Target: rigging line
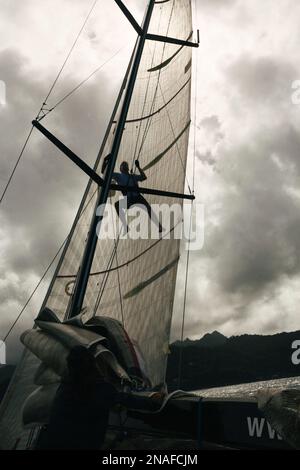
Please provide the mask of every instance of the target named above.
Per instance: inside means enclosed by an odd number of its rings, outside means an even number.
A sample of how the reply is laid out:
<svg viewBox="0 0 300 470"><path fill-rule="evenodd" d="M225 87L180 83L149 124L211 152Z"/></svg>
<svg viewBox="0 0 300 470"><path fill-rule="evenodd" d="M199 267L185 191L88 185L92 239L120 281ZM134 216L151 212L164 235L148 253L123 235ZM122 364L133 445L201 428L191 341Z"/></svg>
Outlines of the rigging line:
<svg viewBox="0 0 300 470"><path fill-rule="evenodd" d="M8 337L15 326L17 322L18 322L26 308L32 299L40 285L55 261L58 256L67 242L69 238L69 234L62 244L46 270L26 302L21 311L7 333L3 340L5 342ZM97 188L83 209L81 214L80 215L80 219L83 214L89 205L98 189Z"/></svg>
<svg viewBox="0 0 300 470"><path fill-rule="evenodd" d="M187 392L182 390L175 390L169 394L164 398L162 403L160 407L156 410L143 410L143 414L147 414L152 415L160 414L166 407L169 401L175 397L177 398L196 397L195 393L191 392ZM197 397L201 400L203 398Z"/></svg>
<svg viewBox="0 0 300 470"><path fill-rule="evenodd" d="M186 265L185 282L184 289L183 312L182 318L181 339L181 344L179 352L178 376L178 388L182 387L181 386L182 373L183 357L183 345L182 347L184 333L186 313L187 296L188 282L189 267L190 257L190 243L192 226L193 204L193 200L192 203L190 207L190 213L189 234Z"/></svg>
<svg viewBox="0 0 300 470"><path fill-rule="evenodd" d="M130 264L131 264L153 248L159 243L163 240L173 232L174 232L178 225L182 223L182 220L179 220L170 230L170 231L160 238L156 240L156 241L143 251L134 257L121 264L120 264L118 268L116 267L112 268L108 271L112 272L120 268L126 267ZM90 276L97 276L108 273L107 269L103 271L92 272L91 271ZM57 277L61 279L65 279L76 278L76 277L75 273L74 275L70 274L72 275L58 275Z"/></svg>
<svg viewBox="0 0 300 470"><path fill-rule="evenodd" d="M118 287L120 302L120 307L122 320L122 324L125 329L125 322L123 306L122 298L122 294L120 278L120 273L118 269L117 269ZM115 252L116 258L116 263L118 267L118 259L117 246L116 249L116 254Z"/></svg>
<svg viewBox="0 0 300 470"><path fill-rule="evenodd" d="M149 116L148 116L142 139L139 151L137 155L137 159L139 160L142 151L147 138L148 133L151 127L151 122L152 124L153 117L157 112L152 111L154 110L154 109L158 91L158 88L162 86L160 84L161 70L159 70L156 86L151 106ZM172 17L174 9L174 4L173 4L168 24L166 35L168 35ZM166 47L166 43L164 43L161 58L162 61L163 59ZM136 152L138 143L138 139L137 138L135 150L135 154L134 158L132 162L132 166L133 166L133 162L136 158ZM153 64L155 49L153 55L152 60L152 64ZM141 120L140 122L140 125L139 132L141 128ZM149 78L148 85L150 82L150 75ZM146 101L146 96L145 99ZM143 111L142 114L143 116Z"/></svg>
<svg viewBox="0 0 300 470"><path fill-rule="evenodd" d="M144 115L144 112L150 84L151 79L151 75L149 73L147 84L142 111L141 115ZM134 152L134 156L132 162L132 170L133 168L133 163L136 158L138 143L140 136L142 123L140 120L139 125L138 136L137 136L135 148ZM154 45L152 57L151 62L151 68L154 62L154 59L157 46L157 42L155 42ZM162 14L162 9L160 12L160 17L158 26L158 30L160 27L161 20ZM152 110L152 105L151 108Z"/></svg>
<svg viewBox="0 0 300 470"><path fill-rule="evenodd" d="M114 260L115 251L117 249L120 237L120 229L119 232L117 242L115 245L115 250L112 251L111 257L109 261L107 266L108 270L107 269L107 274L103 277L100 289L95 303L93 315L95 316L99 307L104 291L106 283L107 283L108 277L110 273L110 269ZM137 39L134 50L132 54L128 70L128 74L129 72L130 67L131 68L134 55L138 45L138 41ZM127 82L124 82L124 89L125 87L125 83ZM110 199L111 201L111 196Z"/></svg>
<svg viewBox="0 0 300 470"><path fill-rule="evenodd" d="M135 53L137 49L138 44L138 40L137 38L133 52L130 59L128 67L117 98L110 120L109 125L106 132L94 166L94 169L97 170L100 160L105 149L110 135L112 131L113 120L116 115L118 111L119 107L128 79L130 70L132 66ZM97 306L95 303L94 311L93 313L95 316ZM85 198L88 193L86 192L83 198ZM72 300L70 298L69 307ZM91 179L89 184L92 184ZM68 315L69 306L67 313ZM88 186L86 191L88 191ZM96 302L97 304L97 299Z"/></svg>
<svg viewBox="0 0 300 470"><path fill-rule="evenodd" d="M104 292L109 276L111 272L117 270L118 275L119 291L119 295L121 296L121 289L119 278L119 269L123 265L119 266L118 264L117 255L117 251L120 239L121 232L121 228L120 227L118 234L118 236L113 248L112 252L110 256L110 260L108 261L107 270L103 271L96 274L104 274L97 299L95 305L94 312L94 316L95 316L100 305ZM123 322L123 327L124 325L123 306L122 301L122 297L121 297L120 298L121 307L121 311ZM116 267L112 268L112 265L114 261L115 255L116 257L117 263ZM94 273L90 273L90 276L96 275Z"/></svg>
<svg viewBox="0 0 300 470"><path fill-rule="evenodd" d="M116 249L115 253L116 259L117 272L118 286L119 295L120 303L120 307L122 320L122 324L125 329L125 323L123 306L122 297L122 292L121 288L120 275L119 269L118 258L117 247L118 249L116 238L116 228L113 222L114 238L115 236L114 240ZM112 206L110 203L111 214L113 210L112 207ZM119 231L118 240L119 240L120 233Z"/></svg>
<svg viewBox="0 0 300 470"><path fill-rule="evenodd" d="M151 124L153 118L152 111L154 109L157 93L157 87L152 101L152 102L150 110L150 114L147 120L143 135L140 148L138 153L137 155L137 159L139 160L141 152L145 143ZM136 144L134 159L136 159L136 153L138 144L138 140L137 139ZM140 130L142 125L140 121Z"/></svg>
<svg viewBox="0 0 300 470"><path fill-rule="evenodd" d="M195 79L196 77L195 84L195 92L194 113L194 145L193 166L193 178L192 182L193 186L193 194L195 194L195 183L196 163L196 157L197 137L197 122L198 116L197 112L198 90L198 85L197 87L198 81L198 54L197 56L195 52L196 58L196 62ZM195 6L196 10L197 12L197 6Z"/></svg>
<svg viewBox="0 0 300 470"><path fill-rule="evenodd" d="M130 260L118 266L118 260L116 267L112 268L113 261L115 256L117 256L117 250L120 239L120 229L117 240L111 254L110 259L108 263L106 271L94 272L96 273L90 273L90 276L100 275L104 274L101 285L99 291L98 297L97 297L94 309L94 317L96 314L98 309L101 302L106 284L107 284L108 278L111 273L112 272L117 270L119 280L119 269L126 266L134 261L139 258L155 246L163 239L172 233L176 228L182 221L178 221L170 230L165 236L159 239L155 242L149 247L141 253ZM61 278L67 278L71 276L58 276ZM121 294L121 291L118 292ZM120 288L119 284L119 290Z"/></svg>
<svg viewBox="0 0 300 470"><path fill-rule="evenodd" d="M76 37L74 42L58 73L45 99L44 98L43 106L45 105L58 81L70 57L77 44L78 41L88 21L95 7L99 0L95 0L86 18L85 19L83 24L79 32ZM42 110L43 107L40 109Z"/></svg>
<svg viewBox="0 0 300 470"><path fill-rule="evenodd" d="M186 270L184 291L183 314L182 320L181 339L181 346L179 352L178 375L178 388L180 388L182 379L183 351L182 343L183 341L186 312L187 297L188 281L189 268L190 256L190 244L192 223L193 209L193 205L194 201L193 200L190 209L190 216L189 233L188 248L186 264ZM193 167L193 195L195 191L195 172L196 150L196 136L197 108L197 104L198 90L197 86L198 80L198 54L196 57L195 80L195 90L194 113L194 144ZM195 15L197 18L197 5L196 0L194 0L194 5Z"/></svg>
<svg viewBox="0 0 300 470"><path fill-rule="evenodd" d="M47 115L55 109L86 83L96 74L106 65L111 61L127 46L123 46L123 47L119 49L119 50L103 63L92 72L88 77L83 80L69 92L58 101L54 106L50 108L40 120L47 116Z"/></svg>
<svg viewBox="0 0 300 470"><path fill-rule="evenodd" d="M139 159L141 153L147 137L148 133L150 129L153 117L155 113L153 112L155 105L155 101L156 101L159 83L160 78L161 74L160 70L158 76L156 86L150 110L150 113L148 118L146 124L142 140L140 148L138 153L138 157L137 158ZM165 44L164 43L164 47L163 51L162 56L163 58L165 48Z"/></svg>
<svg viewBox="0 0 300 470"><path fill-rule="evenodd" d="M94 316L95 316L100 305L103 295L108 279L109 275L111 271L111 267L113 263L115 255L117 244L115 244L109 259L107 266L107 270L105 272L104 270L104 275L101 284L97 298L95 303L94 312Z"/></svg>
<svg viewBox="0 0 300 470"><path fill-rule="evenodd" d="M188 84L190 82L191 78L188 79L184 84L168 102L164 101L164 106L161 107L155 111L152 112L155 103L154 102L156 98L159 85L161 89L161 86L159 82L159 78L158 76L158 80L154 98L153 99L152 106L150 112L152 113L147 116L140 118L139 121L143 121L141 120L147 119L147 123L145 129L143 138L138 156L139 159L139 157L145 142L148 133L150 128L153 116L159 113L169 105L181 92ZM160 70L159 75L160 77L161 72ZM173 129L174 138L175 134ZM130 122L135 122L133 121L127 121Z"/></svg>
<svg viewBox="0 0 300 470"><path fill-rule="evenodd" d="M91 15L95 7L99 0L95 0L92 7L89 12L75 40L67 56L60 69L58 74L50 88L37 115L37 121L46 116L43 110L52 92L64 69L83 31L87 22ZM4 198L13 178L22 157L32 134L33 130L33 126L32 126L22 148L19 156L11 173L7 183L2 193L0 200L0 205ZM41 113L43 114L41 117Z"/></svg>
<svg viewBox="0 0 300 470"><path fill-rule="evenodd" d="M102 273L104 274L99 291L95 304L94 311L94 317L97 313L97 311L101 302L103 295L108 279L114 259L119 242L120 238L120 229L119 231L117 239L117 240L114 244L114 246L109 259L106 270ZM119 269L118 265L117 267L117 271ZM111 196L110 199L111 201Z"/></svg>
<svg viewBox="0 0 300 470"><path fill-rule="evenodd" d="M154 108L157 94L159 78L160 76L160 71L157 83L150 109L150 114L147 121L143 135L140 149L138 154L137 159L139 159L146 137L152 121L152 112ZM132 157L131 166L131 173L135 174L136 170L134 167L134 162L136 159L138 144L141 132L142 124L140 120L139 125L138 133L136 141L134 153ZM146 105L146 101L149 89L151 78L151 76L149 75L143 104L142 115ZM156 42L154 47L151 62L152 66L154 62L155 53L156 49ZM173 4L169 22L167 32L168 33L172 16L174 8ZM166 44L164 44L162 54L162 59L165 51ZM160 24L162 16L162 11L160 13L159 26L160 28ZM130 177L128 179L127 187L129 185Z"/></svg>
<svg viewBox="0 0 300 470"><path fill-rule="evenodd" d="M153 110L155 106L155 102L157 97L158 85L160 77L160 72L159 74L158 81L156 87L153 98L150 110L150 113L147 119L147 120L143 135L139 151L137 155L137 158L139 160L141 153L147 137L148 133L150 129L154 113L153 114ZM138 140L137 141L135 152L136 152L137 148ZM141 127L141 123L140 121L140 125Z"/></svg>
<svg viewBox="0 0 300 470"><path fill-rule="evenodd" d="M85 211L88 207L93 199L95 195L98 191L98 187L93 193L85 206L83 201L82 204L82 209L81 211L81 206L80 204L80 209L81 213L76 215L75 220L80 221L81 218ZM88 198L88 193L91 187L92 182L90 181L87 186L84 198ZM74 234L73 227L66 240L66 242L71 241ZM49 289L53 289L50 282L50 286L46 295L43 305L46 305L47 300L49 296ZM58 278L57 273L57 271L58 273L60 268L58 262L57 270L55 273L55 279L57 279ZM96 160L95 167L95 169L98 162L99 162L101 149L100 150L98 156ZM66 254L69 247L70 246L66 245L65 246ZM24 308L20 315L21 317L21 315L24 310ZM54 283L56 281L53 281L53 285ZM130 63L133 60L131 59ZM58 254L61 251L59 250Z"/></svg>
<svg viewBox="0 0 300 470"><path fill-rule="evenodd" d="M42 281L45 276L58 255L65 244L68 241L70 233L60 248L57 253L55 257L52 261L47 270L44 274L42 278L32 293L30 297L24 306L19 315L7 334L5 338L6 339L9 335L19 319L27 306L31 300ZM11 180L22 155L28 142L33 130L33 125L24 145L20 156L13 172L10 178L10 179ZM97 188L93 193L90 199L87 203L83 208L81 213L79 216L79 220L93 199L95 194L98 190ZM98 0L96 0L89 14L90 17L90 15ZM5 193L4 193L1 198L0 203L2 202ZM9 180L9 182L5 190L6 193L6 191L10 182ZM49 97L51 93L52 92L48 93L48 97ZM88 17L85 22L85 24L86 24Z"/></svg>
<svg viewBox="0 0 300 470"><path fill-rule="evenodd" d="M110 259L107 266L107 270L105 271L104 272L104 276L102 280L102 281L96 301L94 309L94 316L95 316L99 307L109 275L111 271L111 267L113 263L115 255L116 257L116 261L117 265L115 269L117 270L118 280L118 284L120 300L120 304L122 320L123 327L125 323L124 320L123 306L122 302L121 289L119 272L119 268L117 254L117 250L120 238L120 230L116 239L116 235L115 226L113 223L114 234L115 238L114 247L111 254ZM111 210L112 212L112 208L110 204ZM110 200L112 199L110 196Z"/></svg>
<svg viewBox="0 0 300 470"><path fill-rule="evenodd" d="M151 125L153 114L153 110L154 108L157 95L160 78L161 74L161 70L160 69L158 76L155 90L150 110L149 117L146 124L141 144L137 158L139 159L149 131ZM174 10L175 5L175 1L172 6L172 7L169 18L167 27L166 36L168 36L172 18ZM164 43L162 52L161 56L161 60L162 62L164 56L166 47L166 43ZM151 67L152 67L153 63L155 50L154 50ZM161 8L160 21L161 21L162 12ZM149 84L150 82L150 74L149 76ZM140 121L140 125L141 127L141 123Z"/></svg>
<svg viewBox="0 0 300 470"><path fill-rule="evenodd" d="M180 151L179 147L178 142L176 142L176 146L178 155L180 160L183 171L185 175L185 179L188 187L189 193L192 194L192 191L189 182L188 178L186 175L186 170ZM170 124L174 139L176 139L176 136L172 121L170 116L169 111L166 106L166 110L168 118ZM162 94L163 101L165 104L165 100L162 88L160 85L161 96Z"/></svg>
<svg viewBox="0 0 300 470"><path fill-rule="evenodd" d="M148 117L143 136L140 149L138 155L137 159L139 159L140 155L146 139L149 130L151 125L152 119L152 110L154 109L156 97L157 97L158 86L160 77L160 71L159 73L156 86L156 87L151 105L149 117ZM169 32L172 16L173 16L174 6L175 4L173 3L169 18L167 28L166 35L167 37ZM164 56L166 45L166 43L164 43L162 53L162 60ZM156 47L155 47L152 58L152 62L151 65L152 67L153 63ZM148 86L150 83L151 76L149 74ZM160 21L161 21L162 14L162 10L161 8L160 17ZM136 154L138 140L137 141L135 151L135 156ZM132 167L133 166L133 162L136 157L134 156L132 163ZM141 129L141 121L140 124L140 128L138 129ZM147 87L147 91L148 93L148 89ZM146 96L145 99L146 101ZM144 104L145 106L145 101Z"/></svg>
<svg viewBox="0 0 300 470"><path fill-rule="evenodd" d="M107 269L103 272L104 276L102 280L98 295L95 303L94 312L93 316L95 316L100 305L108 278L112 270L111 268L114 261L114 258L117 252L118 245L120 240L121 229L120 229L111 254L107 265ZM123 325L124 327L123 307L121 298L120 297L121 307L121 313L123 321ZM118 260L117 262L117 267L113 269L115 270L116 269L118 273L118 283L119 281L119 271ZM121 296L120 284L119 286L119 293ZM110 202L112 201L112 197L110 195ZM90 272L90 276L92 275Z"/></svg>
<svg viewBox="0 0 300 470"><path fill-rule="evenodd" d="M5 342L19 320L28 305L36 292L43 281L45 277L53 265L60 253L68 239L68 236L64 241L60 247L58 251L50 263L45 271L37 284L29 297L26 302L21 311L9 329L7 333L3 339L3 342Z"/></svg>
<svg viewBox="0 0 300 470"><path fill-rule="evenodd" d="M18 158L16 162L8 180L3 191L1 196L0 203L1 204L4 198L12 180L15 173L22 157L29 141L33 131L34 127L32 126L26 138Z"/></svg>
<svg viewBox="0 0 300 470"><path fill-rule="evenodd" d="M197 115L198 109L197 111L198 91L198 85L197 87L198 81L198 51L194 51L194 57L196 56L195 61L196 59L195 78L195 89L194 96L195 94L194 109L194 145L193 166L193 178L192 182L193 188L193 195L195 191L195 179L196 157L197 135L197 119L198 113ZM196 21L198 17L197 2L198 1L194 0L194 8Z"/></svg>

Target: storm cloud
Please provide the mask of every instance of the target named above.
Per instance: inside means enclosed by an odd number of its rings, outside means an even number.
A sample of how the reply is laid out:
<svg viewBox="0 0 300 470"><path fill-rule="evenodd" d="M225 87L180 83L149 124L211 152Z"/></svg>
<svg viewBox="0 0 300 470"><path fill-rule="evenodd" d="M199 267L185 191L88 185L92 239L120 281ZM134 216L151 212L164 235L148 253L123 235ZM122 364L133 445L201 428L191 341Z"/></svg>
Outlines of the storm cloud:
<svg viewBox="0 0 300 470"><path fill-rule="evenodd" d="M201 72L198 76L198 97L197 166L196 183L198 198L205 206L205 243L202 252L191 254L188 296L185 323L185 336L196 338L200 333L217 329L227 335L249 333L269 334L285 330L300 329L297 313L298 291L300 283L299 244L300 218L299 165L300 145L299 130L300 108L291 104L292 84L300 75L296 52L300 40L293 14L298 7L293 2L281 1L276 14L272 13L263 21L258 2L235 2L231 9L228 2L211 2L207 12L197 14L208 32L202 43L208 57L200 56L198 66ZM183 289L176 296L174 329L178 331L182 322ZM178 284L183 287L186 256L183 252ZM279 33L277 26L279 17L285 18L285 25ZM264 2L263 9L270 12L270 2ZM216 8L218 3L227 4L228 9ZM211 10L217 14L211 19ZM223 34L225 45L220 41Z"/></svg>
<svg viewBox="0 0 300 470"><path fill-rule="evenodd" d="M197 12L194 16L194 28L201 30L201 44L194 56L194 65L198 60L198 72L193 74L193 105L197 107L196 131L196 200L205 206L205 243L202 252L191 252L186 316L184 336L197 337L216 329L227 335L247 333L273 333L284 330L299 329L297 311L300 295L299 218L300 136L300 107L291 104L292 82L300 78L298 59L300 40L298 25L300 6L293 1L283 0L277 2L252 0L197 0ZM68 233L87 181L84 175L35 131L1 207L0 222L1 275L0 280L0 324L1 338L5 334ZM7 85L7 106L0 106L0 184L3 189L30 128L30 124L44 99L89 8L87 2L64 0L27 1L5 0L1 3L0 25L3 35L0 50L0 77ZM113 2L103 1L92 17L51 98L51 106L122 47L122 51L81 89L46 118L47 127L91 165L97 154L135 38L130 26ZM17 338L23 329L30 327L45 293L51 272L15 328L9 342L9 360L13 362L20 351ZM183 250L179 266L172 338L178 337L181 328L186 255ZM146 2L133 0L126 3L141 21ZM189 165L188 180L193 179ZM190 162L194 158L191 147Z"/></svg>

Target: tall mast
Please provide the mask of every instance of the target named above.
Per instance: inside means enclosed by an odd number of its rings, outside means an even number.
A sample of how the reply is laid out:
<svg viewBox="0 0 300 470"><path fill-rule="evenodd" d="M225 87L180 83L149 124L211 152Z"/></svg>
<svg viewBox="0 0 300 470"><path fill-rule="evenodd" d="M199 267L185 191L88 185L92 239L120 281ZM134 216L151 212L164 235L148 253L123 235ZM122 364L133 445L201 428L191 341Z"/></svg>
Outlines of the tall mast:
<svg viewBox="0 0 300 470"><path fill-rule="evenodd" d="M103 217L96 214L98 206L105 207L108 198L111 181L118 155L124 130L129 109L138 72L146 40L155 2L155 0L150 0L144 22L143 26L141 29L136 52L133 63L118 123L116 129L111 151L111 157L108 164L102 188L100 190L90 228L88 237L82 261L77 278L76 284L68 316L73 317L80 313L86 292L89 276L94 257L97 244L99 231L101 228L101 222Z"/></svg>

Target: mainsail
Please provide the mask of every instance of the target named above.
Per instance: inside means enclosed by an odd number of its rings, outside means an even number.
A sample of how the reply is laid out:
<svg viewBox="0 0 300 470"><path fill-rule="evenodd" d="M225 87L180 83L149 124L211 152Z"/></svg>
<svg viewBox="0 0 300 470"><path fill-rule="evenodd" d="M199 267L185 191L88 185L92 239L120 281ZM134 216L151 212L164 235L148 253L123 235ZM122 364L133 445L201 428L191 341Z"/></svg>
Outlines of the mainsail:
<svg viewBox="0 0 300 470"><path fill-rule="evenodd" d="M115 224L116 239L99 239L89 276L83 304L88 316L105 316L117 319L122 323L131 339L137 343L147 366L148 374L154 386L164 381L172 314L177 265L179 257L179 240L163 236L158 239L124 239L119 236L119 227ZM145 45L121 143L116 170L124 159L134 169L134 162L137 158L147 175L147 187L180 193L184 190L190 118L191 66L191 48L175 44L148 40ZM66 246L43 305L54 311L61 320L66 319L93 215L96 209L98 186L91 181L86 191ZM35 388L32 378L40 362L26 350L3 403L0 414L0 448L8 449L13 447L24 448L28 435L22 430L21 411L25 399ZM155 2L149 33L188 41L192 36L191 0L168 0ZM100 157L110 153L122 100L109 126ZM147 195L150 204L180 204L178 199ZM110 203L114 204L121 194L110 194ZM95 168L99 175L102 162L99 158ZM172 220L173 227L181 220Z"/></svg>

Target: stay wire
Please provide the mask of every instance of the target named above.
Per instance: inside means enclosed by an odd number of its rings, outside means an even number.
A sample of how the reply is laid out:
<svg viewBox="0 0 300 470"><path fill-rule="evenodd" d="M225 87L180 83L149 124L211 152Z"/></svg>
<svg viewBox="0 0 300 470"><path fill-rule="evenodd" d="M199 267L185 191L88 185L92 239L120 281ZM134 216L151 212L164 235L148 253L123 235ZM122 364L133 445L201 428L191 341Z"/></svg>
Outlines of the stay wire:
<svg viewBox="0 0 300 470"><path fill-rule="evenodd" d="M57 83L79 39L95 7L99 0L95 0L73 44L57 75L46 96L36 118L37 120L41 120L45 116L44 109L47 104L47 102ZM23 145L20 153L15 164L3 191L0 200L0 204L2 203L5 196L13 178L18 167L25 150L32 134L34 127L32 126L27 136Z"/></svg>
<svg viewBox="0 0 300 470"><path fill-rule="evenodd" d="M17 323L28 305L32 299L41 284L49 271L53 265L60 253L68 239L68 236L64 241L60 247L58 251L50 263L37 284L18 315L9 329L7 333L3 339L4 344L5 342Z"/></svg>
<svg viewBox="0 0 300 470"><path fill-rule="evenodd" d="M43 109L43 106L47 105L47 102L60 77L72 53L75 48L82 33L88 21L98 2L98 0L95 0L86 18L85 19L83 24L79 32L76 37L74 42L58 73L49 91L44 100L41 110Z"/></svg>
<svg viewBox="0 0 300 470"><path fill-rule="evenodd" d="M29 141L33 131L34 127L32 126L26 138L18 158L11 173L3 191L0 200L0 204L1 204L4 198L12 180L19 164L22 157Z"/></svg>
<svg viewBox="0 0 300 470"><path fill-rule="evenodd" d="M122 319L122 324L125 329L125 322L123 305L122 296L122 292L120 276L118 258L118 247L119 237L120 233L117 239L116 234L117 231L115 226L113 223L114 235L115 253L117 270L118 288L120 304L121 315ZM110 203L111 212L112 214L113 208L112 210L112 206ZM111 202L111 197L110 200Z"/></svg>
<svg viewBox="0 0 300 470"><path fill-rule="evenodd" d="M132 163L132 170L133 168L133 164L135 159L139 160L142 150L148 134L148 132L151 126L152 120L152 115L147 120L138 154L137 158L136 155L137 149L141 128L141 122L139 125L139 131L136 143L134 155ZM161 71L160 69L157 79L155 90L152 101L150 111L150 115L154 109L157 96L158 88L161 75ZM174 3L171 10L166 31L166 36L168 36L170 27L175 5ZM148 78L148 82L144 102L142 113L143 114L146 103L151 77L151 71ZM151 64L151 68L153 67L156 48L157 43L156 42L153 52ZM162 52L161 57L161 61L162 63L166 47L166 43L164 43ZM160 26L162 15L162 8L161 10L159 23L159 27Z"/></svg>
<svg viewBox="0 0 300 470"><path fill-rule="evenodd" d="M134 161L135 159L139 160L141 149L140 150L137 157L136 156L137 154L138 144L140 137L140 136L142 124L140 121L139 125L138 134L136 139L136 143L134 153L134 158L133 156L131 171L133 171L133 167ZM145 92L144 100L141 115L143 117L144 113L147 101L148 93L150 85L151 79L151 74L150 72L147 81L147 86ZM157 46L157 42L154 42L154 46L151 60L151 64L150 68L152 68L154 64L155 53L156 51ZM155 98L155 93L153 98L151 106L150 113L152 112L152 109ZM161 10L159 22L159 27L160 27L162 12L162 8Z"/></svg>
<svg viewBox="0 0 300 470"><path fill-rule="evenodd" d="M184 293L183 310L181 332L181 346L179 350L178 377L178 388L180 388L182 383L183 357L183 343L185 324L186 317L187 295L189 275L190 251L191 235L193 216L193 205L194 201L192 201L190 212L189 230L188 241L188 247L186 263L185 283L184 288ZM197 90L198 76L198 57L195 53L196 57L195 80L194 107L194 131L193 154L193 172L192 185L193 195L195 192L195 171L196 155L197 119L197 104L198 94ZM194 8L196 19L197 17L197 5L196 0L194 0Z"/></svg>
<svg viewBox="0 0 300 470"><path fill-rule="evenodd" d="M9 329L3 340L5 342L8 337L21 317L23 313L35 294L44 279L49 271L62 250L68 240L70 235L68 235L62 244L54 257L48 266L46 270L40 279L38 283L34 289L25 303L22 309L18 315ZM91 197L83 209L82 212L80 216L81 217L91 202L97 190L96 190Z"/></svg>
<svg viewBox="0 0 300 470"><path fill-rule="evenodd" d="M40 121L55 109L72 95L86 83L106 65L116 57L126 46L123 47L119 49L119 50L103 63L89 75L64 96L42 116L39 120Z"/></svg>

